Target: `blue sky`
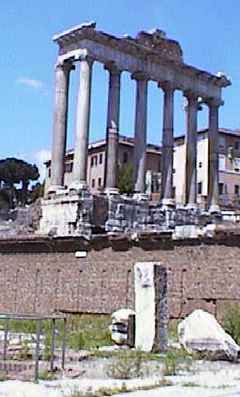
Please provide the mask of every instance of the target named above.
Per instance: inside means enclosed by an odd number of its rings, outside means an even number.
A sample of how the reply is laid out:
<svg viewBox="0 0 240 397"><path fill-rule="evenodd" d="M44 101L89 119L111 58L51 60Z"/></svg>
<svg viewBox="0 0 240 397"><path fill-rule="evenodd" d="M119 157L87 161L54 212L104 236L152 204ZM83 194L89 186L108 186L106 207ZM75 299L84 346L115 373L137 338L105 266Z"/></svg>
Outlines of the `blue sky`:
<svg viewBox="0 0 240 397"><path fill-rule="evenodd" d="M127 33L133 36L140 30L147 30L157 27L165 31L168 37L178 40L182 46L185 62L214 73L221 71L226 73L232 80L232 86L224 90L223 97L225 104L220 111L220 127L240 128L240 26L239 22L240 10L240 0L200 0L111 0L50 0L35 1L31 0L1 0L0 9L0 25L1 29L0 42L1 53L0 62L1 77L0 81L1 149L1 158L14 155L39 164L45 157L51 147L54 76L54 65L57 54L57 47L52 41L52 36L56 33L86 21L96 20L98 29L120 36ZM107 95L107 75L101 64L95 64L93 80L91 126L91 140L104 137L105 131ZM122 134L133 135L135 90L135 84L125 72L122 77L121 117L120 128ZM161 140L162 118L162 93L152 82L149 87L148 141L158 144ZM79 72L72 73L71 85L68 146L72 147L74 140L74 130L76 99ZM184 131L183 95L179 92L175 96L175 135ZM199 116L199 126L204 127L208 121L206 108Z"/></svg>

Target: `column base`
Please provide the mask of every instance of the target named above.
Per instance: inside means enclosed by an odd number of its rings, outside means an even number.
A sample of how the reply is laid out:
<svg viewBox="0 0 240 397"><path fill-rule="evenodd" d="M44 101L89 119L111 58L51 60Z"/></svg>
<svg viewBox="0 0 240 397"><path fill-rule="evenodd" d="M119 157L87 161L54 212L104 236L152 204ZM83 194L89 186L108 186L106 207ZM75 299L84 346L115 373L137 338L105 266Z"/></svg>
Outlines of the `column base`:
<svg viewBox="0 0 240 397"><path fill-rule="evenodd" d="M149 195L146 193L134 193L133 195L133 199L137 201L148 201L149 199Z"/></svg>
<svg viewBox="0 0 240 397"><path fill-rule="evenodd" d="M108 196L112 196L121 194L119 192L119 189L117 188L110 187L106 187L104 191L104 193Z"/></svg>
<svg viewBox="0 0 240 397"><path fill-rule="evenodd" d="M209 209L208 210L209 213L212 214L217 214L221 213L221 209L220 209L219 205L210 205Z"/></svg>
<svg viewBox="0 0 240 397"><path fill-rule="evenodd" d="M47 191L47 194L53 194L51 193L59 194L63 193L64 190L66 190L65 186L59 185L50 185Z"/></svg>
<svg viewBox="0 0 240 397"><path fill-rule="evenodd" d="M163 207L166 208L174 208L176 204L175 201L175 199L169 198L162 198L160 202Z"/></svg>
<svg viewBox="0 0 240 397"><path fill-rule="evenodd" d="M77 182L72 182L68 189L70 190L68 191L74 191L78 192L80 191L84 191L88 190L88 185L86 181L81 181Z"/></svg>
<svg viewBox="0 0 240 397"><path fill-rule="evenodd" d="M195 211L199 208L198 207L197 203L187 203L185 207L188 211L189 210Z"/></svg>

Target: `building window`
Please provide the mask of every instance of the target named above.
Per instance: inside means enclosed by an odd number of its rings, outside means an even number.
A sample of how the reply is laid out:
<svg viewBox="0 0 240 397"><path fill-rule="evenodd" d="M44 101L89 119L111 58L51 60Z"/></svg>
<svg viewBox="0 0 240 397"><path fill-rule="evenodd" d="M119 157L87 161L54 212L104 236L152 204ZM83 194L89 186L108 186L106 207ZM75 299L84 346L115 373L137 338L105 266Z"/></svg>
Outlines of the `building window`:
<svg viewBox="0 0 240 397"><path fill-rule="evenodd" d="M91 157L91 167L93 167L94 163L94 157Z"/></svg>
<svg viewBox="0 0 240 397"><path fill-rule="evenodd" d="M102 183L102 180L99 176L98 181L98 187L101 187Z"/></svg>
<svg viewBox="0 0 240 397"><path fill-rule="evenodd" d="M219 171L225 171L226 167L226 157L223 155L219 155Z"/></svg>
<svg viewBox="0 0 240 397"><path fill-rule="evenodd" d="M124 152L123 155L123 163L127 163L128 161L128 152Z"/></svg>
<svg viewBox="0 0 240 397"><path fill-rule="evenodd" d="M219 148L224 149L225 149L225 137L224 136L220 136L219 139Z"/></svg>
<svg viewBox="0 0 240 397"><path fill-rule="evenodd" d="M98 160L98 156L94 156L95 162L95 166L97 166Z"/></svg>
<svg viewBox="0 0 240 397"><path fill-rule="evenodd" d="M239 150L239 145L240 147L239 143L240 143L239 141L235 141L235 142L234 146L235 150Z"/></svg>
<svg viewBox="0 0 240 397"><path fill-rule="evenodd" d="M202 162L199 162L198 166L200 167L198 168L202 168Z"/></svg>
<svg viewBox="0 0 240 397"><path fill-rule="evenodd" d="M234 187L234 191L235 195L239 196L240 189L239 185L235 185Z"/></svg>
<svg viewBox="0 0 240 397"><path fill-rule="evenodd" d="M51 168L49 166L48 172L48 176L50 179L51 175Z"/></svg>
<svg viewBox="0 0 240 397"><path fill-rule="evenodd" d="M239 158L235 158L233 163L234 165L234 170L235 172L239 172L240 170L240 159Z"/></svg>
<svg viewBox="0 0 240 397"><path fill-rule="evenodd" d="M223 183L219 183L219 194L222 195L223 194L224 184Z"/></svg>
<svg viewBox="0 0 240 397"><path fill-rule="evenodd" d="M199 182L197 186L197 192L198 194L202 194L202 182Z"/></svg>
<svg viewBox="0 0 240 397"><path fill-rule="evenodd" d="M92 179L92 188L96 187L95 186L95 179Z"/></svg>
<svg viewBox="0 0 240 397"><path fill-rule="evenodd" d="M70 163L66 163L65 166L65 172L69 173L72 172L73 168L73 163L72 162Z"/></svg>
<svg viewBox="0 0 240 397"><path fill-rule="evenodd" d="M100 153L99 158L99 164L102 164L103 160L103 155L104 154Z"/></svg>

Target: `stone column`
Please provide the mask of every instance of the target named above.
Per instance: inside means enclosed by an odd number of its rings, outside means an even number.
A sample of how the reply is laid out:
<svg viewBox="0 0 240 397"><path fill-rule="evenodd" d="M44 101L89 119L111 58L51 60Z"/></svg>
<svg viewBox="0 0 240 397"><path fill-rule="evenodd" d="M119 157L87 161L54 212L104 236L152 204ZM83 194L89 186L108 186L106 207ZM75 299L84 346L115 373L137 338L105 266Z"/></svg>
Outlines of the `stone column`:
<svg viewBox="0 0 240 397"><path fill-rule="evenodd" d="M145 187L146 147L147 113L147 76L140 72L132 74L132 78L136 80L136 99L135 122L134 150L134 189L136 193L144 193Z"/></svg>
<svg viewBox="0 0 240 397"><path fill-rule="evenodd" d="M107 193L118 193L117 186L118 158L118 152L119 130L119 119L120 97L120 79L121 73L114 64L104 66L109 72L109 80L108 103L107 118L106 141L106 147L105 170L105 189Z"/></svg>
<svg viewBox="0 0 240 397"><path fill-rule="evenodd" d="M64 159L66 147L67 127L68 103L69 81L70 71L75 67L70 63L66 63L61 64L57 64L55 70L55 99L54 110L53 133L52 155L51 160L51 182L49 187L48 192L54 192L59 189L63 188L64 178Z"/></svg>
<svg viewBox="0 0 240 397"><path fill-rule="evenodd" d="M188 92L184 94L186 97L188 102L186 110L187 114L187 124L185 140L186 152L186 156L185 187L186 191L185 195L187 208L192 209L197 208L197 121L198 101L198 97L194 93Z"/></svg>
<svg viewBox="0 0 240 397"><path fill-rule="evenodd" d="M164 99L163 122L162 147L161 176L162 174L161 181L161 200L162 204L167 206L174 204L173 189L173 161L174 133L173 127L174 121L174 88L171 83L166 82L162 82L158 84L164 90Z"/></svg>
<svg viewBox="0 0 240 397"><path fill-rule="evenodd" d="M218 138L218 130L219 106L223 104L222 100L213 99L206 102L209 107L209 117L208 140L208 204L209 212L213 213L220 212L219 201L219 180L218 151L219 147Z"/></svg>
<svg viewBox="0 0 240 397"><path fill-rule="evenodd" d="M87 187L87 165L88 155L89 133L90 114L91 94L91 86L92 68L93 60L87 56L82 56L80 59L80 81L77 104L76 126L75 139L74 157L73 170L73 180L72 184L70 188L77 190L86 189Z"/></svg>

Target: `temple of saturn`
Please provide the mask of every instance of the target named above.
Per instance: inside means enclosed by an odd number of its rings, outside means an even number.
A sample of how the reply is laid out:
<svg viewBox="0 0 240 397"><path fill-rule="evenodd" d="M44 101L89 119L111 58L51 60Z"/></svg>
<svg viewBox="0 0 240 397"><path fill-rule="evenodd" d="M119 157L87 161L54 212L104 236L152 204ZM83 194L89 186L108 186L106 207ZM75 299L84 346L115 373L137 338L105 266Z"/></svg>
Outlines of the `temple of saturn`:
<svg viewBox="0 0 240 397"><path fill-rule="evenodd" d="M166 223L166 213L172 212L169 219L175 223L184 217L184 222L198 212L197 205L197 169L196 165L197 153L197 118L199 102L207 104L209 116L209 145L208 149L209 163L208 214L219 214L218 197L218 122L220 105L223 105L222 88L231 84L228 78L222 74L214 75L184 63L182 50L178 42L167 38L163 31L156 29L150 33L141 30L134 39L128 35L120 38L96 30L96 23L88 23L73 28L55 36L53 40L59 45L59 51L55 71L56 76L52 155L51 164L51 183L47 198L43 200L43 214L41 222L41 232L47 233L53 229L57 235L82 234L84 224L89 226L93 221L93 199L89 193L86 181L90 115L92 70L94 61L102 63L109 77L106 132L107 150L105 169L105 187L108 217L105 221L110 230L121 230L126 224L128 229L139 223L136 219L141 219L141 229L146 229L149 222L155 228ZM136 92L134 142L134 186L135 194L132 199L122 197L118 194L117 183L117 162L121 85L121 76L123 72L129 72L136 83ZM145 172L147 124L147 110L148 84L151 80L156 82L156 89L163 90L162 166L162 184L161 199L158 210L151 210L145 194ZM180 89L187 101L186 150L185 189L186 205L180 216L174 207L173 186L173 148L174 126L174 92ZM77 104L73 174L73 183L66 189L63 185L68 116L69 79L76 63L80 63L80 80ZM136 218L129 227L129 210L132 218Z"/></svg>

